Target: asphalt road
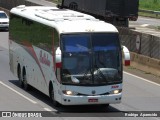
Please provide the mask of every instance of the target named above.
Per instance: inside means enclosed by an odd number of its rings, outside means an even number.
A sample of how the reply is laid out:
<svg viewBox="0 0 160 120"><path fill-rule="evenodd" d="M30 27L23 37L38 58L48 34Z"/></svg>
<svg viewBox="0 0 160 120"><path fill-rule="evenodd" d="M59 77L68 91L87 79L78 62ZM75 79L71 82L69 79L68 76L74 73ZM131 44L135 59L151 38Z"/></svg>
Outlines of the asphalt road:
<svg viewBox="0 0 160 120"><path fill-rule="evenodd" d="M145 17L143 17L139 16L137 21L131 21L129 22L129 26L130 28L134 28L136 30L134 31L139 31L140 32L149 34L153 35L158 36L160 37L160 30L158 29L160 25L160 19L151 18Z"/></svg>
<svg viewBox="0 0 160 120"><path fill-rule="evenodd" d="M145 26L143 27L148 26L160 26L160 20L158 19L153 18L143 17L139 16L137 21L130 21L131 26L133 24L134 25L138 25L142 27Z"/></svg>
<svg viewBox="0 0 160 120"><path fill-rule="evenodd" d="M123 111L138 111L138 113L141 113L141 111L160 111L160 86L159 84L151 83L142 78L133 75L126 72L124 72L124 73L123 96L121 104L111 104L108 108L108 109L101 106L69 106L63 107L65 106L61 106L58 108L54 107L47 96L38 91L33 88L31 91L27 92L20 88L18 82L17 78L13 76L9 69L8 36L8 32L0 32L0 87L0 111L52 111L54 112L50 115L57 116L56 119L70 119L67 117L76 117L76 119L86 119L85 117L87 116L87 120L90 119L101 120L106 119L107 116L111 116L116 117L114 116L122 115ZM152 120L160 120L160 118L156 117L151 117L143 118L141 117L137 119L147 120L145 119ZM124 120L124 119L128 120L128 117L122 118L121 117L115 118L109 117L108 120L118 119L120 120Z"/></svg>

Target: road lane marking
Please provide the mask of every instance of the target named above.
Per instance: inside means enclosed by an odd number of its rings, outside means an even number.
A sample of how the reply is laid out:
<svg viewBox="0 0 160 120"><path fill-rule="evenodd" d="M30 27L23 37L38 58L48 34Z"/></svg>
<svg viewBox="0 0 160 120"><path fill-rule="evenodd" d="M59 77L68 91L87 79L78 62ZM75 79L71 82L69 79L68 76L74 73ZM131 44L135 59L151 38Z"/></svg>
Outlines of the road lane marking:
<svg viewBox="0 0 160 120"><path fill-rule="evenodd" d="M146 79L132 74L127 72L123 71L123 73L127 74L140 79L147 82L151 83L160 87L160 84L156 83Z"/></svg>
<svg viewBox="0 0 160 120"><path fill-rule="evenodd" d="M48 108L44 108L44 110L49 111L53 111Z"/></svg>
<svg viewBox="0 0 160 120"><path fill-rule="evenodd" d="M140 26L145 27L149 26L149 24L143 24Z"/></svg>
<svg viewBox="0 0 160 120"><path fill-rule="evenodd" d="M11 90L16 93L22 97L26 99L34 104L38 103L33 100L27 97L19 92L15 90L9 86L5 84L1 81L0 80L0 84L1 84Z"/></svg>

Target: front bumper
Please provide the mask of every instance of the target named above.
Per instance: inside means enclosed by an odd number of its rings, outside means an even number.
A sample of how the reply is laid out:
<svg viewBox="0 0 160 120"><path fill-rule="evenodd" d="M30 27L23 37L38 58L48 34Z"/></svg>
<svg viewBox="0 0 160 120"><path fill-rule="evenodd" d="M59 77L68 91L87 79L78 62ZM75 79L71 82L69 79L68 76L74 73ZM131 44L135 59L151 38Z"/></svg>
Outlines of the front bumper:
<svg viewBox="0 0 160 120"><path fill-rule="evenodd" d="M9 24L0 24L0 29L9 29Z"/></svg>
<svg viewBox="0 0 160 120"><path fill-rule="evenodd" d="M94 105L99 104L112 104L121 103L122 93L117 94L104 95L94 96L73 96L63 95L61 101L62 99L61 104L64 105L92 105L96 104Z"/></svg>

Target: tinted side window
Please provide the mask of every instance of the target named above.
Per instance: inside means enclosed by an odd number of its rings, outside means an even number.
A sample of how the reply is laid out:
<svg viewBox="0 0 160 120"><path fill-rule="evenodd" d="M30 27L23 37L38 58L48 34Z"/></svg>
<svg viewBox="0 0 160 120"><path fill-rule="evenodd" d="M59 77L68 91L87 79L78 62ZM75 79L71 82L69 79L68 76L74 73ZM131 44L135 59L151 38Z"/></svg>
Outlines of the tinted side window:
<svg viewBox="0 0 160 120"><path fill-rule="evenodd" d="M52 50L53 42L53 35L58 42L58 38L56 34L54 36L53 32L54 32L53 28L50 27L31 20L14 15L11 15L10 20L10 39L11 39L17 43L23 45L27 42L28 43L43 49L49 52L53 51Z"/></svg>

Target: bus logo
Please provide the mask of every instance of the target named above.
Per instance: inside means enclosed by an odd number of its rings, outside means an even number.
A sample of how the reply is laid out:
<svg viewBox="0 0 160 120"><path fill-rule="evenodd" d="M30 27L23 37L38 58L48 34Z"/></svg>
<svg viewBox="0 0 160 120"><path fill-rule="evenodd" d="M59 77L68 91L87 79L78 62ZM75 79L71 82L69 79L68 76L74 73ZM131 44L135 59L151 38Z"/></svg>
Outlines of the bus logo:
<svg viewBox="0 0 160 120"><path fill-rule="evenodd" d="M44 53L43 54L41 49L40 54L40 55L39 59L41 63L46 65L49 66L50 66L50 62L51 63L48 57L48 54Z"/></svg>

